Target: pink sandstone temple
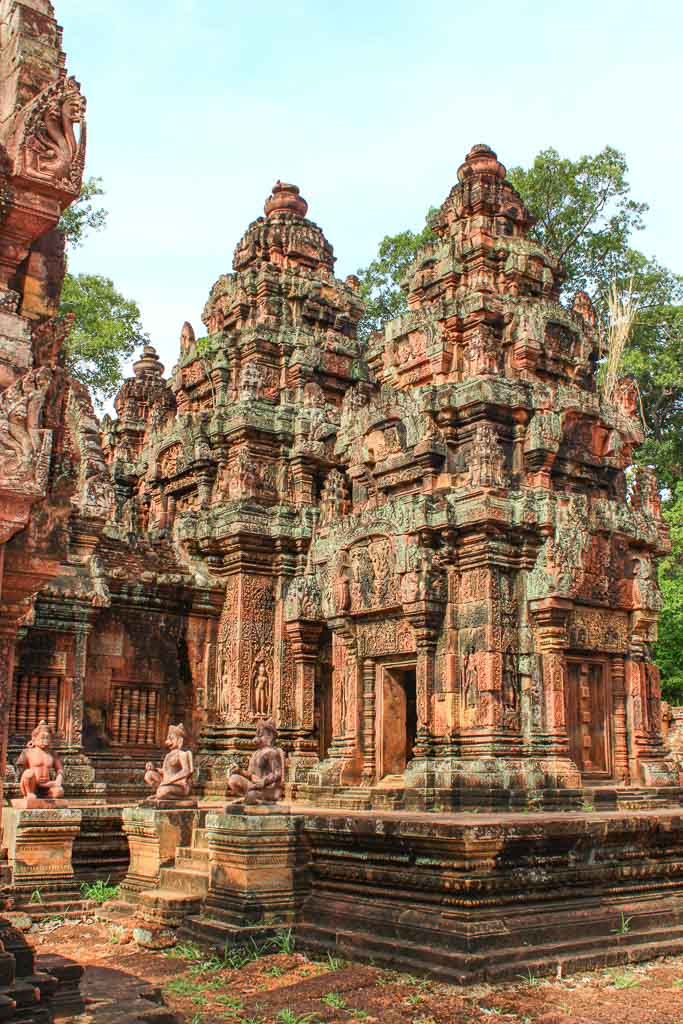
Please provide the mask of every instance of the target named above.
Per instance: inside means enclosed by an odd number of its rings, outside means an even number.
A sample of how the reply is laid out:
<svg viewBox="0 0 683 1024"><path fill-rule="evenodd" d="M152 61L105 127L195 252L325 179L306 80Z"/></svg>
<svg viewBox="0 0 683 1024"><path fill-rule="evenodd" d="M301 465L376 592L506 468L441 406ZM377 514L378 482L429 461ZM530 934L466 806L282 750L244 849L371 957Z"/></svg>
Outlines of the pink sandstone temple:
<svg viewBox="0 0 683 1024"><path fill-rule="evenodd" d="M380 957L400 933L399 912L381 886L400 885L426 920L445 975L465 969L431 932L465 935L463 902L443 924L444 895L460 872L501 871L485 898L504 902L506 856L530 876L534 842L557 855L545 878L558 900L566 887L592 894L661 875L683 885L678 763L663 738L659 673L651 655L661 601L653 566L668 545L654 474L641 469L628 489L626 471L643 436L633 383L621 380L612 403L595 386L599 347L595 313L585 292L562 304L563 267L530 237L531 218L495 153L486 144L471 147L405 280L409 310L362 343L356 330L363 311L357 278L335 278L333 249L296 186L277 181L209 292L199 331L183 324L176 365L167 372L151 345L145 348L115 400L116 416L97 421L87 389L68 374L62 352L73 323L58 312L65 257L57 222L81 188L86 142L85 100L66 70L60 35L49 0L0 0L0 724L5 797L18 797L17 758L38 722L46 721L58 739L68 797L124 806L145 796L144 765L157 757L170 723L183 722L194 747L195 794L202 801L225 797L228 768L251 752L257 722L272 717L286 755L286 800L302 814L314 881L302 929L312 943L328 946L333 915ZM585 805L616 814L600 865L578 874L571 854L597 841ZM498 824L497 840L455 830L459 813L475 810L487 822L516 809L539 813L518 818L516 841ZM641 873L627 850L646 819L649 845ZM413 859L399 879L390 843L401 829L400 853ZM373 916L375 945L362 939L364 911ZM406 945L426 942L417 923ZM655 834L667 812L667 845ZM439 904L437 925L423 904Z"/></svg>

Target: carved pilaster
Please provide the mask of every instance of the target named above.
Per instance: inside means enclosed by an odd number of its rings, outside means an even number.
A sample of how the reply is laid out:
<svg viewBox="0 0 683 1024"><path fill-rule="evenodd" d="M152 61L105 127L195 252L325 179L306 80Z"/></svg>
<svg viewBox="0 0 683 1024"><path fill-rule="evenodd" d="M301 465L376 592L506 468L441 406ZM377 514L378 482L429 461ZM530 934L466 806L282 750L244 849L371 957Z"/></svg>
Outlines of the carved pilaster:
<svg viewBox="0 0 683 1024"><path fill-rule="evenodd" d="M567 671L565 653L568 644L567 625L569 613L572 607L572 602L558 597L529 602L536 629L538 648L541 653L543 700L542 728L534 739L538 754L565 757L569 757L569 743L566 720L566 689Z"/></svg>
<svg viewBox="0 0 683 1024"><path fill-rule="evenodd" d="M321 623L306 621L287 622L287 635L291 646L294 663L296 713L297 719L296 726L310 732L314 726L314 703L315 671L319 653L319 645L323 627Z"/></svg>
<svg viewBox="0 0 683 1024"><path fill-rule="evenodd" d="M87 659L88 639L91 627L79 626L75 634L74 651L74 672L71 685L71 703L70 726L68 738L69 746L80 751L82 747L84 704L84 685Z"/></svg>
<svg viewBox="0 0 683 1024"><path fill-rule="evenodd" d="M12 700L16 635L14 631L0 631L0 800L2 800L7 757L7 751L9 716Z"/></svg>
<svg viewBox="0 0 683 1024"><path fill-rule="evenodd" d="M611 673L614 725L614 771L617 778L627 784L630 780L627 721L625 682L625 668L623 656L619 655L612 658Z"/></svg>
<svg viewBox="0 0 683 1024"><path fill-rule="evenodd" d="M376 772L375 724L376 720L376 675L375 662L371 659L365 659L362 664L363 709L362 730L363 756L362 778L363 784L371 785L375 782Z"/></svg>

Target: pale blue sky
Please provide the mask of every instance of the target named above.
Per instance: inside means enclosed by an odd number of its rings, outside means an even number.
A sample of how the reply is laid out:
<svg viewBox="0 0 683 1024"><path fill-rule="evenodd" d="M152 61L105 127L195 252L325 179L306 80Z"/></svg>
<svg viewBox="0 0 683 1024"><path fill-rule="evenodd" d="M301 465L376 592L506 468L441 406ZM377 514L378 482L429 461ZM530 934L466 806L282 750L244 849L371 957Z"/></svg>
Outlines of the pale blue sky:
<svg viewBox="0 0 683 1024"><path fill-rule="evenodd" d="M607 143L626 151L635 198L649 202L648 227L635 244L683 273L681 191L683 164L682 72L683 4L674 0L595 0L570 3L442 0L368 0L234 3L230 0L166 0L165 4L124 0L55 0L70 72L79 78L88 99L89 173L104 177L109 226L72 257L72 269L105 274L140 304L145 325L168 368L174 363L181 324L187 317L201 334L200 313L213 281L230 267L234 246L249 222L261 213L264 200L277 177L298 184L309 203L309 216L322 227L335 249L339 277L370 261L383 235L422 224L425 211L447 195L464 154L475 142L488 142L508 166L528 163L540 149L551 145L570 157L599 150Z"/></svg>

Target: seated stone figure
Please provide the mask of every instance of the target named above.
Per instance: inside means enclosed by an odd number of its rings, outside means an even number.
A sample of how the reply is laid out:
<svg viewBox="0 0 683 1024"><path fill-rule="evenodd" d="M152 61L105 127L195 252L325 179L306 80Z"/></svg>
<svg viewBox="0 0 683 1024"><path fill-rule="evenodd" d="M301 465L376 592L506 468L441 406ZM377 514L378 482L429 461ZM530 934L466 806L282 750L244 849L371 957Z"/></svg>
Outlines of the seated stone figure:
<svg viewBox="0 0 683 1024"><path fill-rule="evenodd" d="M257 750L252 754L246 773L236 764L229 769L228 787L231 794L247 804L270 804L281 800L284 793L284 750L275 746L277 731L272 720L263 720L257 726L256 736Z"/></svg>
<svg viewBox="0 0 683 1024"><path fill-rule="evenodd" d="M51 800L63 798L64 794L63 781L63 769L61 761L54 749L54 737L51 729L47 722L41 721L33 731L31 739L17 761L17 767L23 770L20 779L20 788L23 796L27 801L45 799Z"/></svg>
<svg viewBox="0 0 683 1024"><path fill-rule="evenodd" d="M155 767L151 762L147 762L144 780L150 786L156 788L153 800L170 801L187 799L191 794L194 768L192 753L184 748L186 735L182 724L169 726L165 745L170 748L160 769Z"/></svg>

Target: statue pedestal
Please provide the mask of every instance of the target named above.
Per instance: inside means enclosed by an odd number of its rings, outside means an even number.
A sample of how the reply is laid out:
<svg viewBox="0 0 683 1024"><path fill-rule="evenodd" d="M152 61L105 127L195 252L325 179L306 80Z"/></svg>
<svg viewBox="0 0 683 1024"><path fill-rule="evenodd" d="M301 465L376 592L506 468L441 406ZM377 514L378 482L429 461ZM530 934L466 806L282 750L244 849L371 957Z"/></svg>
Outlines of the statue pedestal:
<svg viewBox="0 0 683 1024"><path fill-rule="evenodd" d="M193 829L198 823L198 812L196 807L176 808L162 808L155 806L127 807L123 813L123 831L128 841L130 860L128 872L120 888L121 899L128 902L137 902L138 895L144 891L157 888L161 869L174 865L177 846L191 847Z"/></svg>
<svg viewBox="0 0 683 1024"><path fill-rule="evenodd" d="M238 942L250 937L266 937L267 933L294 924L300 900L300 880L303 873L297 854L301 819L274 805L234 809L222 814L208 813L205 824L209 854L209 889L203 905L200 929L224 940Z"/></svg>
<svg viewBox="0 0 683 1024"><path fill-rule="evenodd" d="M42 899L42 890L53 893L75 890L72 856L73 843L80 830L82 813L80 809L68 806L65 802L29 801L25 807L3 807L3 847L7 849L12 888L19 895L41 893L40 900L36 899L37 910Z"/></svg>

